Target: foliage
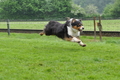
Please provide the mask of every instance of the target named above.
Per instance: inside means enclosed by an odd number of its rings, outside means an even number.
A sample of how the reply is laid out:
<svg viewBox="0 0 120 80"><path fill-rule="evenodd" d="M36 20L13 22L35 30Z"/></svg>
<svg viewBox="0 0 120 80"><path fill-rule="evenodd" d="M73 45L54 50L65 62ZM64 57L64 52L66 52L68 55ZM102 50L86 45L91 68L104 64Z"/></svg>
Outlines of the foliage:
<svg viewBox="0 0 120 80"><path fill-rule="evenodd" d="M104 12L104 16L110 17L111 16L115 18L116 17L120 17L120 0L116 0L114 4L110 4L105 7Z"/></svg>
<svg viewBox="0 0 120 80"><path fill-rule="evenodd" d="M72 6L71 13L75 14L73 15L76 16L83 17L85 14L85 10L79 5L72 3Z"/></svg>
<svg viewBox="0 0 120 80"><path fill-rule="evenodd" d="M1 6L3 10L1 14L5 17L3 18L17 18L15 19L20 18L28 18L32 17L30 18L38 17L39 19L39 16L43 14L43 9L40 8L43 7L44 4L45 6L46 2L45 0L40 1L36 0L6 0L3 2L1 2Z"/></svg>
<svg viewBox="0 0 120 80"><path fill-rule="evenodd" d="M49 4L45 6L47 7L43 10L46 10L45 13L47 12L47 17L54 17L58 18L63 17L70 16L71 12L70 14L71 8L71 4L70 6L71 2L70 0L58 0L60 1L54 0L50 0L46 3ZM46 11L49 10L48 12ZM49 6L48 7L48 5L49 5Z"/></svg>
<svg viewBox="0 0 120 80"><path fill-rule="evenodd" d="M5 0L2 2L0 2L1 7L2 11L1 9L1 14L3 17L4 18L11 18L15 19L16 17L16 19L21 18L21 19L28 18L30 19L35 18L47 18L51 17L55 18L70 16L71 14L71 1L69 0L59 0L61 1L53 0L47 0L49 1L43 0L11 0L13 1L9 0Z"/></svg>
<svg viewBox="0 0 120 80"><path fill-rule="evenodd" d="M104 17L106 16L119 17L120 15L120 1L118 0L88 0L0 0L0 18L5 19L53 19L51 20L56 19L68 17L78 17L76 18L85 17L89 17L98 16L98 14L104 14ZM111 8L110 7L111 5L109 4L113 4ZM116 2L114 4L114 1ZM104 13L103 12L104 9Z"/></svg>
<svg viewBox="0 0 120 80"><path fill-rule="evenodd" d="M112 15L111 10L112 12L113 7L112 9L113 5L114 4L110 4L108 5L104 8L103 15L105 17L111 17Z"/></svg>
<svg viewBox="0 0 120 80"><path fill-rule="evenodd" d="M85 10L86 12L86 16L89 17L93 17L97 15L98 15L98 11L97 13L98 9L97 6L92 5L94 4L88 4L90 5L86 6Z"/></svg>
<svg viewBox="0 0 120 80"><path fill-rule="evenodd" d="M13 33L9 36L8 37L6 33L0 33L0 61L0 80L102 80L119 80L120 78L120 60L119 55L120 57L119 51L120 41L119 37L103 37L103 43L98 40L94 41L93 37L85 36L81 36L81 38L87 45L87 47L80 47L77 43L67 42L53 36L43 36L41 37L37 34L29 34Z"/></svg>
<svg viewBox="0 0 120 80"><path fill-rule="evenodd" d="M98 11L100 14L104 11L103 10L107 4L112 3L114 3L114 0L73 0L75 4L81 5L85 10L86 6L90 5L91 4L92 4L97 7L98 7Z"/></svg>
<svg viewBox="0 0 120 80"><path fill-rule="evenodd" d="M114 17L120 17L120 0L116 0L114 4L113 3L112 15Z"/></svg>

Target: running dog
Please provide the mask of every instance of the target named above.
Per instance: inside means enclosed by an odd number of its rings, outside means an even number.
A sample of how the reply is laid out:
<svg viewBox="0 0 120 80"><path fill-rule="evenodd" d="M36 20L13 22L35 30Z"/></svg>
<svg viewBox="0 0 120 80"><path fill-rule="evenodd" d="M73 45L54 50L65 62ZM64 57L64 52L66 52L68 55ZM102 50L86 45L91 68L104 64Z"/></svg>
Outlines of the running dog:
<svg viewBox="0 0 120 80"><path fill-rule="evenodd" d="M84 47L87 45L85 44L81 41L79 37L80 37L80 30L81 32L84 28L82 23L80 19L73 19L75 18L70 19L68 18L64 24L62 24L56 21L51 21L47 24L42 32L40 32L40 34L41 36L45 34L45 35L49 36L52 35L56 35L57 37L67 41L75 42L79 44L80 44L80 46Z"/></svg>

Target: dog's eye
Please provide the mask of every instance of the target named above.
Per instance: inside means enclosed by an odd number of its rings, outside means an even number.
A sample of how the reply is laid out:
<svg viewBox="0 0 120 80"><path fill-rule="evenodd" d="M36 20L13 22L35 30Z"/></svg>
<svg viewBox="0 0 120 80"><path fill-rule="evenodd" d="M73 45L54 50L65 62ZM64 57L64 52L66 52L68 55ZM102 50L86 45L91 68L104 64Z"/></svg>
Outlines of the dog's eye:
<svg viewBox="0 0 120 80"><path fill-rule="evenodd" d="M77 25L77 27L80 27L82 25Z"/></svg>

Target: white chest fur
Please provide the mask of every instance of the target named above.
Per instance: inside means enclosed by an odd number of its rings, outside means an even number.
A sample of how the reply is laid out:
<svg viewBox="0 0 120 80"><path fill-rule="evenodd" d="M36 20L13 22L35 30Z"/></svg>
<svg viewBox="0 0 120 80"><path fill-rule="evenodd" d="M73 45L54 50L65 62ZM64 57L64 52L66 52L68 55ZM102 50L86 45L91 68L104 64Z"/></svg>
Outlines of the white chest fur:
<svg viewBox="0 0 120 80"><path fill-rule="evenodd" d="M77 30L72 28L73 27L67 27L68 31L68 34L74 37L76 37L80 36L80 31Z"/></svg>

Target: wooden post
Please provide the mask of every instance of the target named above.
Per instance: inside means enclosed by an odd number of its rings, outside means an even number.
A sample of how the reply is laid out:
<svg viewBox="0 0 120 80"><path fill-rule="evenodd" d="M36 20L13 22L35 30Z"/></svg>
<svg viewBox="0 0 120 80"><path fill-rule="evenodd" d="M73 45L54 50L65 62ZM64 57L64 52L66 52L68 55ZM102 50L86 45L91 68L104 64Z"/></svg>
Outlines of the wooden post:
<svg viewBox="0 0 120 80"><path fill-rule="evenodd" d="M101 16L99 16L99 22L101 25Z"/></svg>
<svg viewBox="0 0 120 80"><path fill-rule="evenodd" d="M98 21L97 25L99 29L99 31L100 41L102 41L102 28L101 21L101 17L99 17L99 23Z"/></svg>
<svg viewBox="0 0 120 80"><path fill-rule="evenodd" d="M96 39L96 20L95 22L96 18L95 16L94 19L94 39Z"/></svg>
<svg viewBox="0 0 120 80"><path fill-rule="evenodd" d="M9 20L8 18L7 23L8 35L10 35L10 28L9 24Z"/></svg>

